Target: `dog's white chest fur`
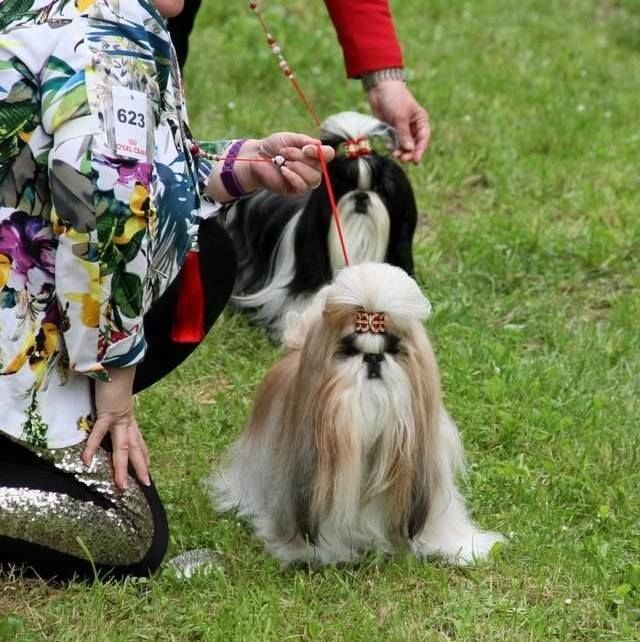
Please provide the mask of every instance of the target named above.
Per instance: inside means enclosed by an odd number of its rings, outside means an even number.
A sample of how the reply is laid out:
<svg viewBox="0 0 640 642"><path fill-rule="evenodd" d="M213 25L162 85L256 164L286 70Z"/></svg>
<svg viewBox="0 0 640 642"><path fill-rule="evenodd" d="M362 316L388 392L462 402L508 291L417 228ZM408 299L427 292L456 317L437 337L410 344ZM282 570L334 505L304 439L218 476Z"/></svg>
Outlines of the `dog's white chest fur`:
<svg viewBox="0 0 640 642"><path fill-rule="evenodd" d="M360 397L359 420L354 422L354 429L358 430L358 435L362 442L364 457L368 454L385 429L389 425L390 411L388 393L383 382L378 380L366 380L363 384Z"/></svg>

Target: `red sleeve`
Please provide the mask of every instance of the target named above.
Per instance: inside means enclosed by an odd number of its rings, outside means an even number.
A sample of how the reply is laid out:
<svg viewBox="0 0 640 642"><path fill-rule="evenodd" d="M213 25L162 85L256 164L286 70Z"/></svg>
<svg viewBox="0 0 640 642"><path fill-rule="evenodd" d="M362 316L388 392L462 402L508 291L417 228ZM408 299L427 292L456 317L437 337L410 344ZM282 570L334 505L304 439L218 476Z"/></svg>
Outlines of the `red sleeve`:
<svg viewBox="0 0 640 642"><path fill-rule="evenodd" d="M402 51L396 36L388 0L324 0L335 28L342 48L348 77L357 77L366 72L391 67L403 67Z"/></svg>

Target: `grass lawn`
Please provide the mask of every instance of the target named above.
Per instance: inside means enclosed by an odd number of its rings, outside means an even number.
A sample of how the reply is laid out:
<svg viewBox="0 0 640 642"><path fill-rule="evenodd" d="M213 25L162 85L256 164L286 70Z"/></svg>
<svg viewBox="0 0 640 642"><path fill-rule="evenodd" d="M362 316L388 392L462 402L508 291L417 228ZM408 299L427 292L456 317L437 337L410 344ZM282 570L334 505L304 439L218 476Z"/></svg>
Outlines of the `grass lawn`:
<svg viewBox="0 0 640 642"><path fill-rule="evenodd" d="M192 359L167 380L139 397L138 416L153 454L153 468L172 526L170 556L195 547L217 547L225 559L221 570L183 583L166 572L145 582L59 588L17 578L0 580L0 640L103 641L297 640L484 641L640 641L640 263L640 5L637 0L395 0L393 7L414 93L429 110L434 129L432 146L422 165L408 169L417 191L421 219L414 249L418 278L436 310L428 325L442 369L446 403L462 432L471 469L463 487L478 523L510 535L510 543L486 564L463 570L401 558L368 560L358 567L286 572L265 555L245 524L213 514L200 483L243 425L255 388L278 351L241 317L227 313ZM284 128L314 132L309 118L276 66L257 21L244 2L208 1L199 18L185 77L193 129L202 139L264 134ZM320 117L347 109L368 109L358 82L345 82L341 56L321 2L266 2L265 16Z"/></svg>

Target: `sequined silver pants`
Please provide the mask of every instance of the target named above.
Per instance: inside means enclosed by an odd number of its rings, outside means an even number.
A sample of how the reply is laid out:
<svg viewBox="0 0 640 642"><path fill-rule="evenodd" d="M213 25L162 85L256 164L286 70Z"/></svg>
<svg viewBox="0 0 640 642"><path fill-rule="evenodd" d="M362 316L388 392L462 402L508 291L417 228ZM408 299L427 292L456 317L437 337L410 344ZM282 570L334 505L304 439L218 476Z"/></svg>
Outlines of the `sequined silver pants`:
<svg viewBox="0 0 640 642"><path fill-rule="evenodd" d="M38 574L61 577L104 575L113 576L149 574L159 565L166 549L168 532L165 513L155 488L140 486L132 476L125 491L120 490L114 484L109 452L103 448L98 451L91 466L85 467L80 460L83 444L56 450L37 449L0 434L0 563L4 568L15 565L32 567Z"/></svg>

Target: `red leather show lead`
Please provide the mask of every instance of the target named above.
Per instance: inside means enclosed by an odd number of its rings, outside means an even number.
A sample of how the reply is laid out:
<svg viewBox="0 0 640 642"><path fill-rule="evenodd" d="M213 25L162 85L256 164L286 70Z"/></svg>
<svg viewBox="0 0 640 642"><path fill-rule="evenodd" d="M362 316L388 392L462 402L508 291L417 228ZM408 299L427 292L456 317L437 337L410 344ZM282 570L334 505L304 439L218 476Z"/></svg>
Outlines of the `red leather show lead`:
<svg viewBox="0 0 640 642"><path fill-rule="evenodd" d="M322 145L318 143L316 146L317 150L317 154L320 161L322 173L325 183L326 189L330 204L334 222L335 223L343 255L345 266L349 266L350 264L347 250L339 214L330 178L326 161L322 152Z"/></svg>
<svg viewBox="0 0 640 642"><path fill-rule="evenodd" d="M176 343L200 343L205 337L204 324L205 299L200 269L200 259L198 250L190 250L187 254L186 259L179 276L180 280L180 288L175 308L171 336L172 341Z"/></svg>

